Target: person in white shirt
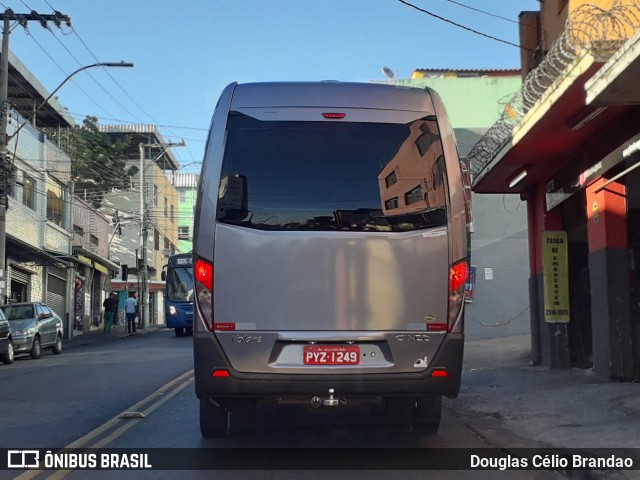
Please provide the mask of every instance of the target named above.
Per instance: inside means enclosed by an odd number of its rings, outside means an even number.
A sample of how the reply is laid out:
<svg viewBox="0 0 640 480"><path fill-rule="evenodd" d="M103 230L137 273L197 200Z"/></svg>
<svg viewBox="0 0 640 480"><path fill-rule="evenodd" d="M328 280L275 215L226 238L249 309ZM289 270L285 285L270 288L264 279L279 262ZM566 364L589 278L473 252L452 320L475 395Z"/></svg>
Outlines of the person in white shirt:
<svg viewBox="0 0 640 480"><path fill-rule="evenodd" d="M129 297L125 302L125 312L127 320L127 329L128 333L135 333L136 329L136 325L135 321L138 303L134 293L131 293Z"/></svg>

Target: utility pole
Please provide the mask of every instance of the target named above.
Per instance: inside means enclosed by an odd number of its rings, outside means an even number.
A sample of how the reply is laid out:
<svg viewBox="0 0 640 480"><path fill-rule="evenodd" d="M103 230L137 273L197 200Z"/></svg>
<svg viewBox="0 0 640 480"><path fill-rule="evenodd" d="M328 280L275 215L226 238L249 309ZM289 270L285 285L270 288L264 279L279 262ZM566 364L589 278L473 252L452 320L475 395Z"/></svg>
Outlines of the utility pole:
<svg viewBox="0 0 640 480"><path fill-rule="evenodd" d="M139 214L141 231L140 233L141 247L141 256L142 260L141 265L136 265L138 273L138 277L141 281L142 290L139 300L139 310L141 317L141 324L142 328L147 328L148 324L149 315L147 279L148 272L147 265L147 231L145 211L144 193L145 180L144 182L145 167L144 163L145 155L144 144L140 143L139 146L140 163L139 167L140 183L140 210ZM136 259L137 262L137 254Z"/></svg>
<svg viewBox="0 0 640 480"><path fill-rule="evenodd" d="M148 224L151 223L148 214L144 196L145 190L145 170L147 165L145 165L145 147L154 147L163 149L157 156L150 160L149 164L153 163L158 159L164 155L167 149L174 146L185 146L185 141L178 143L169 142L167 143L139 144L140 203L140 211L139 215L141 226L141 248L142 272L138 269L139 274L138 276L141 280L142 286L140 310L142 317L142 329L148 328L150 315L149 308L149 286L147 254Z"/></svg>
<svg viewBox="0 0 640 480"><path fill-rule="evenodd" d="M38 21L43 27L47 28L47 22L52 21L59 27L63 22L71 27L71 18L57 11L51 15L43 15L33 11L27 14L16 14L10 9L6 9L0 16L3 22L2 43L2 50L0 60L0 303L6 303L6 294L7 290L6 279L6 212L8 205L8 183L11 167L11 163L8 158L7 151L8 139L7 130L9 106L8 101L9 46L9 36L11 32L10 21L16 21L22 26L26 28L29 21Z"/></svg>

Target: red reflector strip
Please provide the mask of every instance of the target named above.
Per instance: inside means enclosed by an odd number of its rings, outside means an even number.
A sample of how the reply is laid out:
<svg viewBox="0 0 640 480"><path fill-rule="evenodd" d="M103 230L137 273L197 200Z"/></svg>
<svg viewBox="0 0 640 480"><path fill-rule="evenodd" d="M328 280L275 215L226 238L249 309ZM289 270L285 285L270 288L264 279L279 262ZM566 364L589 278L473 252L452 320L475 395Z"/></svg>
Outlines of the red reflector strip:
<svg viewBox="0 0 640 480"><path fill-rule="evenodd" d="M431 375L433 377L440 377L445 378L443 377L448 377L448 372L447 374L446 370L434 370Z"/></svg>
<svg viewBox="0 0 640 480"><path fill-rule="evenodd" d="M346 113L322 113L323 117L329 119L341 119L345 117L346 115Z"/></svg>
<svg viewBox="0 0 640 480"><path fill-rule="evenodd" d="M446 331L447 329L447 324L445 323L427 323L426 325L427 331Z"/></svg>
<svg viewBox="0 0 640 480"><path fill-rule="evenodd" d="M236 324L232 322L223 322L219 323L214 323L214 330L219 331L235 331L236 327Z"/></svg>
<svg viewBox="0 0 640 480"><path fill-rule="evenodd" d="M228 371L224 370L215 370L212 375L214 377L229 377L230 375Z"/></svg>

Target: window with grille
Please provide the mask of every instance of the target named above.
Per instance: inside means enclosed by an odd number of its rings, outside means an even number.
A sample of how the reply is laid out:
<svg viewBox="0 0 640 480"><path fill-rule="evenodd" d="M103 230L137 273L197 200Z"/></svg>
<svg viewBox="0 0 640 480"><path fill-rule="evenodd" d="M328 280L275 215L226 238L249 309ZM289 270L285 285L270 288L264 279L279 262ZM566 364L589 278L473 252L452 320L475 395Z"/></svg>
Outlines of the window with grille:
<svg viewBox="0 0 640 480"><path fill-rule="evenodd" d="M24 205L32 209L35 209L36 181L31 177L25 174L23 175L22 190L22 201Z"/></svg>
<svg viewBox="0 0 640 480"><path fill-rule="evenodd" d="M387 188L396 183L397 183L397 176L395 171L394 171L385 178L385 184Z"/></svg>
<svg viewBox="0 0 640 480"><path fill-rule="evenodd" d="M62 226L64 209L63 187L59 183L54 180L49 178L47 181L47 219L57 225Z"/></svg>
<svg viewBox="0 0 640 480"><path fill-rule="evenodd" d="M414 188L406 193L405 194L404 198L405 200L405 204L408 205L415 203L423 199L423 196L422 189L421 185L419 185Z"/></svg>
<svg viewBox="0 0 640 480"><path fill-rule="evenodd" d="M385 209L388 210L396 209L399 207L398 198L399 197L395 197L385 201Z"/></svg>
<svg viewBox="0 0 640 480"><path fill-rule="evenodd" d="M183 227L178 227L178 239L181 240L189 240L190 238L190 228L187 226L181 226Z"/></svg>
<svg viewBox="0 0 640 480"><path fill-rule="evenodd" d="M7 185L7 195L16 198L16 171L15 169L11 169L8 174Z"/></svg>

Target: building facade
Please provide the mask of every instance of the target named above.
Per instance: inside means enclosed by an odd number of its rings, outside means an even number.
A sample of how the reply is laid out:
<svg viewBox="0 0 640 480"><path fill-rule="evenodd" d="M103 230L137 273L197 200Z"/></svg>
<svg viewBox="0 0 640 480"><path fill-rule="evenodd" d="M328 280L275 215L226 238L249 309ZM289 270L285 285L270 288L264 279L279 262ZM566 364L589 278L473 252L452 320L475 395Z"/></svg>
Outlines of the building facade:
<svg viewBox="0 0 640 480"><path fill-rule="evenodd" d="M474 190L479 193L517 193L527 202L530 269L529 290L532 332L532 361L560 369L578 367L592 368L603 377L621 381L640 379L640 197L638 190L640 177L640 88L640 5L633 1L597 1L558 0L541 3L541 12L524 12L520 15L524 78L522 89L510 99L500 118L476 144L469 155L474 176Z"/></svg>
<svg viewBox="0 0 640 480"><path fill-rule="evenodd" d="M76 273L73 288L73 328L77 331L88 332L94 329L99 329L102 318L102 304L105 297L111 290L111 279L119 270L119 266L108 259L113 227L109 219L79 197L74 195L72 206L73 216L73 225L72 252L77 261Z"/></svg>
<svg viewBox="0 0 640 480"><path fill-rule="evenodd" d="M108 242L102 233L107 231L104 217L101 225L97 225L94 217L98 213L84 205L86 215L78 215L78 205L74 196L71 178L71 158L43 133L44 129L64 129L73 125L73 120L54 98L44 103L49 94L18 58L9 54L8 100L10 105L8 128L8 151L10 162L6 203L6 265L2 266L7 273L1 302L44 301L63 319L66 338L85 332L91 323L88 319L100 314L101 301L108 288L108 280L117 267L108 261ZM95 249L78 236L79 231L87 231L87 241L95 240ZM87 283L87 279L99 279L94 283Z"/></svg>
<svg viewBox="0 0 640 480"><path fill-rule="evenodd" d="M173 174L169 174L168 178L175 188L178 194L178 247L177 249L179 253L187 253L192 251L193 247L193 235L194 213L197 195L197 190L199 178L199 174L189 173L177 173Z"/></svg>
<svg viewBox="0 0 640 480"><path fill-rule="evenodd" d="M121 270L126 273L111 282L112 289L120 293L119 300L122 306L127 296L134 293L141 297L146 280L148 288L149 324L164 324L163 294L164 284L160 277L168 257L177 252L178 238L178 192L166 174L180 168L178 161L166 144L162 136L153 125L134 124L130 125L99 125L99 130L115 139L124 136L132 138L132 147L127 153L127 165L138 167L138 171L132 179L130 191L113 191L105 194L101 211L119 227L111 245L111 260L121 266ZM145 263L148 277L144 279L144 267Z"/></svg>

